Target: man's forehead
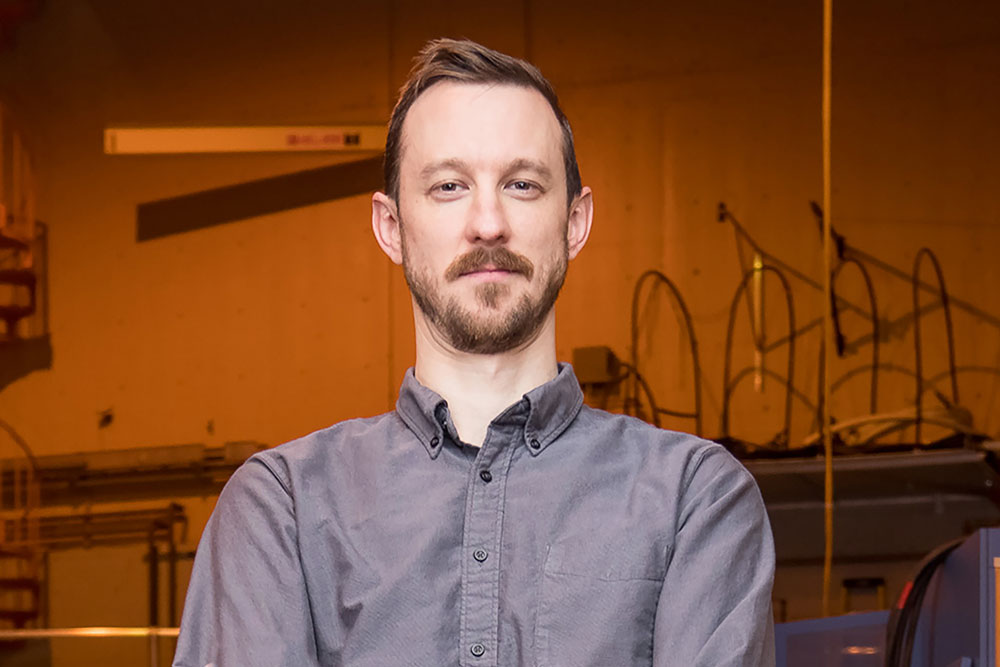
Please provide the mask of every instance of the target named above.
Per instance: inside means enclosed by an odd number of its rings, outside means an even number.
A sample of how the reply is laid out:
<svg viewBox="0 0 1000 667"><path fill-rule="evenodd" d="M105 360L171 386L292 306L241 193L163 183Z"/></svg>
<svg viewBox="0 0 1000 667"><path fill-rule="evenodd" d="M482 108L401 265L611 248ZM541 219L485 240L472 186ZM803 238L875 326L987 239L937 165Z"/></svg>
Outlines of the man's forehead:
<svg viewBox="0 0 1000 667"><path fill-rule="evenodd" d="M421 162L444 160L462 155L469 157L475 154L509 153L510 159L529 158L544 161L557 160L561 163L561 128L553 110L543 95L534 88L509 84L487 84L444 81L433 85L417 98L406 117L402 129L402 159L406 162L407 154Z"/></svg>

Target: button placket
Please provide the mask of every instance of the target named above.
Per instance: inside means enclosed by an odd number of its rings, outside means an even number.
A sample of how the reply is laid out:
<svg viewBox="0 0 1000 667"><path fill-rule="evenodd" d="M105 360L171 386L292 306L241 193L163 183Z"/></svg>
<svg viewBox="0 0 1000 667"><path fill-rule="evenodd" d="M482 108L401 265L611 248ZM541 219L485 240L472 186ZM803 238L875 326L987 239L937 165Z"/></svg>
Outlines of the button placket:
<svg viewBox="0 0 1000 667"><path fill-rule="evenodd" d="M481 667L498 665L499 657L496 651L499 613L499 573L501 524L503 515L505 478L517 438L523 439L523 431L513 425L491 426L469 477L464 540L465 558L463 558L460 644L464 658L459 664Z"/></svg>

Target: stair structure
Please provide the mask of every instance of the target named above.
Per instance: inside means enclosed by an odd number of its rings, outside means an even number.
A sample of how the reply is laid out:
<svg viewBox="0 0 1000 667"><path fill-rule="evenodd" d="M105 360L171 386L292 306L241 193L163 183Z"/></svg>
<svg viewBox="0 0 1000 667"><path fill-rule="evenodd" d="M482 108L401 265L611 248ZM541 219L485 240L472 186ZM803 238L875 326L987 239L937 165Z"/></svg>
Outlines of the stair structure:
<svg viewBox="0 0 1000 667"><path fill-rule="evenodd" d="M52 358L48 324L47 251L47 227L36 219L36 186L31 157L9 113L0 104L0 389L33 371L50 368Z"/></svg>
<svg viewBox="0 0 1000 667"><path fill-rule="evenodd" d="M30 246L27 242L5 236L0 231L0 286L6 287L5 299L0 302L0 318L6 325L5 334L8 339L18 338L18 323L23 319L35 314L37 310L37 292L38 276L33 268L17 267L19 255L30 255ZM4 268L13 264L16 268Z"/></svg>
<svg viewBox="0 0 1000 667"><path fill-rule="evenodd" d="M3 460L4 470L0 470L0 482L7 481L0 488L0 497L10 502L2 504L10 508L0 512L0 567L0 627L16 628L35 627L43 616L44 596L43 570L44 552L41 548L38 513L40 502L40 486L33 456Z"/></svg>

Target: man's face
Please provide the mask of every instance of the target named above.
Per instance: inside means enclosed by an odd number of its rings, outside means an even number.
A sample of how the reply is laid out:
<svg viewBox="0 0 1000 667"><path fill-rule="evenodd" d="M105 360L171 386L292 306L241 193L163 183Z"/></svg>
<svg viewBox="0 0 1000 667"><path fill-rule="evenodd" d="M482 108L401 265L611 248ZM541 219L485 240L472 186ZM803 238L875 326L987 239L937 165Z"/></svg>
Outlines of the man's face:
<svg viewBox="0 0 1000 667"><path fill-rule="evenodd" d="M404 272L416 304L434 329L459 351L492 355L512 349L532 339L550 312L564 278L569 256L567 241L568 208L559 124L543 95L529 88L444 82L433 85L412 106L404 123L398 211Z"/></svg>

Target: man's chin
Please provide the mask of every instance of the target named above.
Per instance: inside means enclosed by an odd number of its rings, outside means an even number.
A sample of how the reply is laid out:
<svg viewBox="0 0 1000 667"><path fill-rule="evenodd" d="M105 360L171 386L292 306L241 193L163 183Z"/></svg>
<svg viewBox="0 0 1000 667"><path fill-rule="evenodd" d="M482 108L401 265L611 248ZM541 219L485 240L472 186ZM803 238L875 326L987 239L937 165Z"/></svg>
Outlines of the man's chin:
<svg viewBox="0 0 1000 667"><path fill-rule="evenodd" d="M478 354L500 354L519 347L534 337L536 326L512 305L492 308L480 307L473 311L465 311L460 314L453 310L437 325L440 331L457 351Z"/></svg>

